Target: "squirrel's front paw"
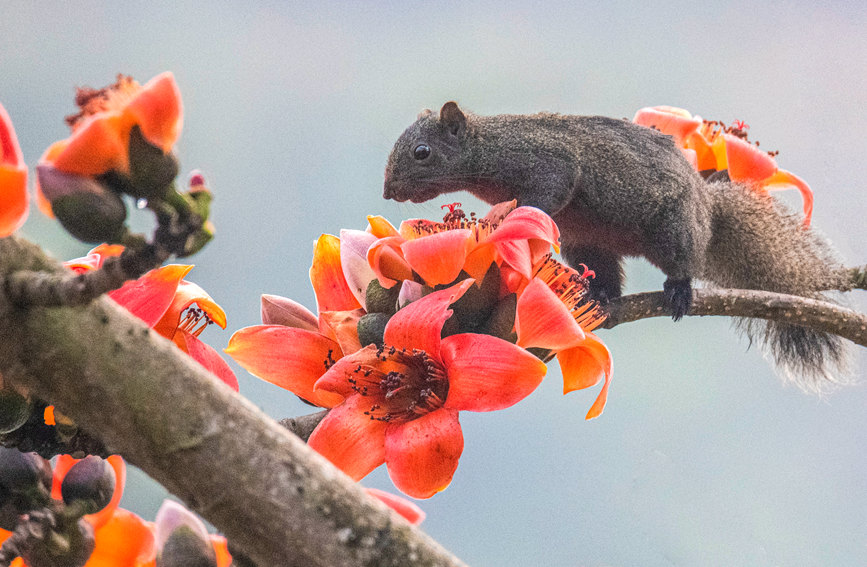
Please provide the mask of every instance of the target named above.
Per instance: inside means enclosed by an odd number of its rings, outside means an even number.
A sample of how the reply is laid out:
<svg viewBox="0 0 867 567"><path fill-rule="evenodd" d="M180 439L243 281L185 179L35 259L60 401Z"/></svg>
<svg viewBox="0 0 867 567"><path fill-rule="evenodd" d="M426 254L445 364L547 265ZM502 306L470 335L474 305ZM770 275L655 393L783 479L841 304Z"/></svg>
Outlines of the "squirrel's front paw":
<svg viewBox="0 0 867 567"><path fill-rule="evenodd" d="M669 278L664 283L663 290L666 303L671 308L673 321L678 321L688 312L692 304L692 287L690 278L674 280Z"/></svg>

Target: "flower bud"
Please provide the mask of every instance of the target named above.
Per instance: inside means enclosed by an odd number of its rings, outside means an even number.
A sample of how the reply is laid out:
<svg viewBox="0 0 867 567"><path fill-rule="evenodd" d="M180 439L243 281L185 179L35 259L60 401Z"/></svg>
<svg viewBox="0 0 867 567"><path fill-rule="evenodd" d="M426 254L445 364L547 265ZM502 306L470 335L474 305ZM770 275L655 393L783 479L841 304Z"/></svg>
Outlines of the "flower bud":
<svg viewBox="0 0 867 567"><path fill-rule="evenodd" d="M0 434L5 434L16 430L26 423L31 414L32 405L26 398L15 391L10 389L0 389Z"/></svg>
<svg viewBox="0 0 867 567"><path fill-rule="evenodd" d="M371 344L382 345L384 341L384 333L385 327L391 316L385 313L369 313L359 318L357 326L357 332L359 341L362 346L366 346Z"/></svg>
<svg viewBox="0 0 867 567"><path fill-rule="evenodd" d="M0 485L7 490L9 494L25 496L28 501L26 504L32 503L33 507L40 505L40 500L48 497L52 481L52 472L50 463L35 453L24 453L14 448L0 447Z"/></svg>
<svg viewBox="0 0 867 567"><path fill-rule="evenodd" d="M161 199L171 190L171 186L179 171L178 161L172 153L163 153L162 149L148 142L143 135L140 127L136 125L130 130L129 146L130 185L127 189L130 195L137 199L144 199L148 200Z"/></svg>
<svg viewBox="0 0 867 567"><path fill-rule="evenodd" d="M114 470L108 462L100 457L91 455L76 463L65 476L61 486L61 492L64 503L68 506L77 501L84 504L86 514L96 513L106 507L111 500L115 490L116 478Z"/></svg>
<svg viewBox="0 0 867 567"><path fill-rule="evenodd" d="M29 567L83 567L89 560L95 546L94 531L90 523L80 518L75 522L62 522L51 527L47 534L39 541L22 550L21 557Z"/></svg>
<svg viewBox="0 0 867 567"><path fill-rule="evenodd" d="M390 288L384 288L380 283L378 279L372 279L367 287L365 298L365 305L368 313L382 313L391 315L395 313L397 309L397 301L401 286L395 285Z"/></svg>
<svg viewBox="0 0 867 567"><path fill-rule="evenodd" d="M203 539L192 529L188 525L183 525L174 530L165 543L160 554L158 555L156 563L157 567L217 567L216 555L209 541Z"/></svg>

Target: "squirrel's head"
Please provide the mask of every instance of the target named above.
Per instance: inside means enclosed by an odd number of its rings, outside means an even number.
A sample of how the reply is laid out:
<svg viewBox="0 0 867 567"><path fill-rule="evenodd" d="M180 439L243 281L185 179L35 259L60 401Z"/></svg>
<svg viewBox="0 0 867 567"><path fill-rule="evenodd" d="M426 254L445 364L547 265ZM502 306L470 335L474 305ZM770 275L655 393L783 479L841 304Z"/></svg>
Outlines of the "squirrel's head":
<svg viewBox="0 0 867 567"><path fill-rule="evenodd" d="M417 203L429 200L441 194L461 189L460 184L461 149L467 129L467 118L455 102L447 102L436 116L430 109L420 112L417 121L404 131L391 151L385 173L384 198L402 202L408 200Z"/></svg>

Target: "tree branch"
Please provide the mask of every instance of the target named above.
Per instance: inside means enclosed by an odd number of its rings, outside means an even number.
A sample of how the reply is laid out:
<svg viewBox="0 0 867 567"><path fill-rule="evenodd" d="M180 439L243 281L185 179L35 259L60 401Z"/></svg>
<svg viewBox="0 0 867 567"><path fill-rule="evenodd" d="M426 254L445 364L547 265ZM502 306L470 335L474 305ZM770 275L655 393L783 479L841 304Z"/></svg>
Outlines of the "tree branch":
<svg viewBox="0 0 867 567"><path fill-rule="evenodd" d="M107 447L128 459L220 529L230 541L258 564L289 566L462 566L460 562L423 533L399 518L381 503L367 496L362 488L253 405L214 378L198 364L104 296L87 306L23 309L0 297L0 373L7 385L50 402L88 432L98 432ZM21 270L45 270L59 273L62 267L49 261L36 246L12 237L0 240L0 277Z"/></svg>
<svg viewBox="0 0 867 567"><path fill-rule="evenodd" d="M829 302L770 292L749 290L697 289L694 293L693 305L687 315L700 316L753 317L790 323L841 336L863 346L867 346L867 316L855 311ZM652 317L670 316L671 312L666 305L662 292L649 292L625 296L611 302L608 307L609 315L602 328L612 328L621 324Z"/></svg>

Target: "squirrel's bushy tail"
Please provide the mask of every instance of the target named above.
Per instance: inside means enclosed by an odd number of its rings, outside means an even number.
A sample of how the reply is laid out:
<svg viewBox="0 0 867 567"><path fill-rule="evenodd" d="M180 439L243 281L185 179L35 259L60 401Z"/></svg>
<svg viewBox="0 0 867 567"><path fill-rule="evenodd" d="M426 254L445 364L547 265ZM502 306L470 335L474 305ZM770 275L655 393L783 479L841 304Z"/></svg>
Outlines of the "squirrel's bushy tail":
<svg viewBox="0 0 867 567"><path fill-rule="evenodd" d="M706 185L712 196L712 237L707 250L704 279L722 287L770 291L832 301L823 291L841 289L845 286L844 270L831 246L812 229L803 226L802 219L766 193L754 190L745 185L727 182L717 182ZM848 345L838 336L787 323L757 319L740 319L737 324L752 341L759 341L767 355L773 358L782 374L802 387L815 390L831 382L843 382L848 372Z"/></svg>

